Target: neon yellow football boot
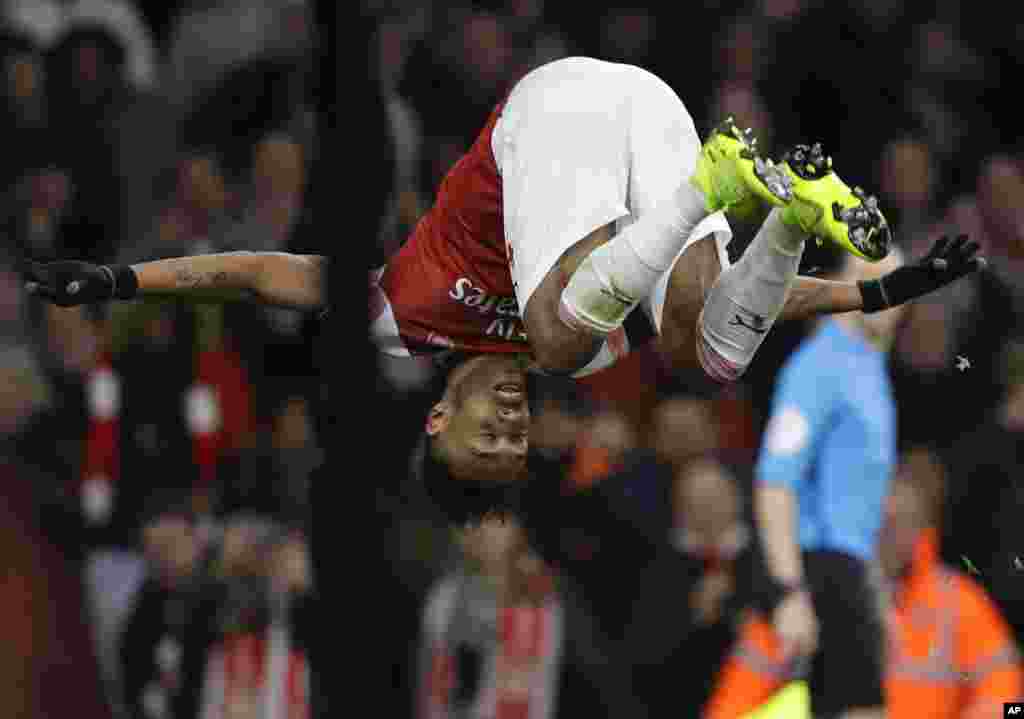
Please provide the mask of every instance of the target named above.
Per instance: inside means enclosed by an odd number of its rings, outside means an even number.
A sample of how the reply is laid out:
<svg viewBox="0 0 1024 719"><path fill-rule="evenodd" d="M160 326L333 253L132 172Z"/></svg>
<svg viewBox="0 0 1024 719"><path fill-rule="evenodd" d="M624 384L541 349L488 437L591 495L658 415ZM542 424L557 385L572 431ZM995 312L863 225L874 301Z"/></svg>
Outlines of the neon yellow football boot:
<svg viewBox="0 0 1024 719"><path fill-rule="evenodd" d="M892 240L892 233L873 196L867 196L861 188L850 189L833 171L831 158L824 155L820 143L812 146L799 145L784 155L778 165L784 168L791 181L793 198L783 212L782 219L788 224L798 226L804 231L818 238L827 239L856 256L871 262L879 261L887 256Z"/></svg>
<svg viewBox="0 0 1024 719"><path fill-rule="evenodd" d="M756 140L751 129L740 131L733 119L729 117L712 131L703 146L691 181L704 195L708 212L727 210L739 217L753 214L762 202L785 208L792 200L792 181L789 174L771 160L759 157L756 151Z"/></svg>

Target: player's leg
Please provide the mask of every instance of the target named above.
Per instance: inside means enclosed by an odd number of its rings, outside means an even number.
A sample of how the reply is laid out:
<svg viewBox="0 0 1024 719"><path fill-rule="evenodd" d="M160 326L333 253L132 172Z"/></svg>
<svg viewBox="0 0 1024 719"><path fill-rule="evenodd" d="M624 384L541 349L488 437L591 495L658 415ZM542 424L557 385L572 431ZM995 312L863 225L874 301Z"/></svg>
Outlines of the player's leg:
<svg viewBox="0 0 1024 719"><path fill-rule="evenodd" d="M876 261L889 252L890 232L874 200L860 191L851 191L831 170L831 162L816 148L799 148L781 163L793 180L794 201L784 208L773 208L750 244L732 267L723 246L732 231L727 227L717 230L715 243L700 241L682 253L665 278L655 287L649 306L663 353L678 373L700 377L697 367L717 383L736 380L745 370L774 323L781 318L849 311L856 307L856 288L807 279L802 285L797 273L808 231L825 237L853 254ZM789 303L792 288L797 287L798 303ZM721 276L715 276L713 257L717 257ZM709 247L696 249L702 242Z"/></svg>
<svg viewBox="0 0 1024 719"><path fill-rule="evenodd" d="M770 211L741 257L732 265L726 247L732 239L732 228L722 212L710 215L693 233L667 272L662 275L644 305L658 334L659 351L676 375L699 387L709 379L719 382L731 381L740 376L784 307L789 291L795 280L806 237L803 231L782 221L783 209L775 208ZM648 153L637 159L652 179L666 185L671 182L671 164L686 162L684 158Z"/></svg>
<svg viewBox="0 0 1024 719"><path fill-rule="evenodd" d="M713 233L693 241L653 291L649 303L644 305L657 332L656 342L659 355L676 377L694 390L712 390L717 386L704 370L698 355L698 321L706 299L724 267L728 267L728 257Z"/></svg>
<svg viewBox="0 0 1024 719"><path fill-rule="evenodd" d="M625 93L615 66L586 58L568 58L540 67L523 78L512 91L492 134L492 148L502 181L502 199L508 260L517 299L536 362L548 371L573 371L586 364L602 346L600 338L572 331L558 320L558 298L568 278L588 252L610 238L616 220L627 215L628 166L625 160L628 137L622 115Z"/></svg>
<svg viewBox="0 0 1024 719"><path fill-rule="evenodd" d="M752 132L741 133L730 120L715 130L698 153L687 113L673 91L651 75L637 79L630 122L630 222L615 238L585 258L564 291L560 308L567 324L602 335L619 327L629 312L646 297L696 227L712 211L756 205L757 192L780 206L786 203L789 179L782 169L756 161ZM674 173L668 183L662 182L662 173L648 171L648 156L682 159L682 163L663 160L661 164ZM769 185L784 195L778 198L767 189ZM682 142L669 140L681 137L690 140ZM765 177L773 181L765 186Z"/></svg>
<svg viewBox="0 0 1024 719"><path fill-rule="evenodd" d="M693 124L677 96L657 78L639 69L578 57L550 64L527 76L511 95L491 142L503 177L505 219L511 269L532 349L540 365L549 371L576 372L599 352L609 355L609 335L620 330L623 319L669 265L692 229L720 199L710 199L692 182L700 145ZM636 117L645 115L659 119L655 133L643 139L671 155L690 156L656 206L638 202L633 163L637 131ZM748 147L743 136L722 137L716 144L720 164L737 163L739 153ZM734 193L747 192L736 179L731 186ZM772 175L783 182L781 170Z"/></svg>

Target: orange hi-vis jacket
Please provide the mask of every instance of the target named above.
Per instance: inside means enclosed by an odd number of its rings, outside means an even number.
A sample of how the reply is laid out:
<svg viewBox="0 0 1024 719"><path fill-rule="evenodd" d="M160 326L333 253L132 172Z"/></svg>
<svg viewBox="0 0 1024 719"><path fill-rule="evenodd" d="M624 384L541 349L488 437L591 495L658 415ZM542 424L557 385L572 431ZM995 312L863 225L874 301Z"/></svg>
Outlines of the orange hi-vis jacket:
<svg viewBox="0 0 1024 719"><path fill-rule="evenodd" d="M936 534L929 529L920 538L908 577L895 590L888 613L889 635L886 682L887 716L891 719L978 719L1001 716L1003 702L1024 700L1024 670L1008 625L980 586L969 577L942 565L938 560ZM724 665L715 690L705 708L704 719L737 719L758 708L794 677L769 622L754 615L744 625L733 652Z"/></svg>
<svg viewBox="0 0 1024 719"><path fill-rule="evenodd" d="M888 716L896 719L925 716L941 719L976 719L1001 715L1003 702L1024 700L1024 671L1009 627L980 585L969 577L938 563L936 532L928 530L919 541L909 575L896 590L892 599L888 668L886 682Z"/></svg>

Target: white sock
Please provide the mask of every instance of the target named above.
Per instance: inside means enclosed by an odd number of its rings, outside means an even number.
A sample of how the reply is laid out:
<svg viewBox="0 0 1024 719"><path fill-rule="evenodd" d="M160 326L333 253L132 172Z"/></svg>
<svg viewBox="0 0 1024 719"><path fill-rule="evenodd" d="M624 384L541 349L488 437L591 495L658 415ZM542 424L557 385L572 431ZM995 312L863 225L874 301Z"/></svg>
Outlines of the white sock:
<svg viewBox="0 0 1024 719"><path fill-rule="evenodd" d="M707 214L704 196L690 182L684 182L671 197L588 255L573 274L561 296L560 315L569 326L600 335L605 335L617 329L640 300L648 295L660 276L668 269L693 229Z"/></svg>
<svg viewBox="0 0 1024 719"><path fill-rule="evenodd" d="M748 248L735 264L722 272L709 294L700 317L700 336L706 346L702 348L703 353L716 355L713 369L705 366L714 376L721 375L723 366L729 368L720 379L735 380L749 364L783 307L797 273L806 237L803 232L782 222L780 208L771 212Z"/></svg>

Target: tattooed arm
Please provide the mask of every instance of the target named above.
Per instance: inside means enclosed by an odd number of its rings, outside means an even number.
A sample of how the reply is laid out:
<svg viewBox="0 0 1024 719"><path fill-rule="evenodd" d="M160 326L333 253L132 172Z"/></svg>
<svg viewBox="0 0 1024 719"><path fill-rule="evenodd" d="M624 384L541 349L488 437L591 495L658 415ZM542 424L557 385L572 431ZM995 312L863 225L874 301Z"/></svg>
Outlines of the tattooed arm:
<svg viewBox="0 0 1024 719"><path fill-rule="evenodd" d="M212 301L249 300L278 306L306 309L315 308L326 304L326 259L320 256L269 252L228 252L219 254L199 255L141 263L131 266L138 280L138 294L142 296L170 296Z"/></svg>
<svg viewBox="0 0 1024 719"><path fill-rule="evenodd" d="M779 318L781 320L802 320L824 314L834 314L860 310L863 306L862 295L856 283L826 280L804 276L798 276L792 286Z"/></svg>

